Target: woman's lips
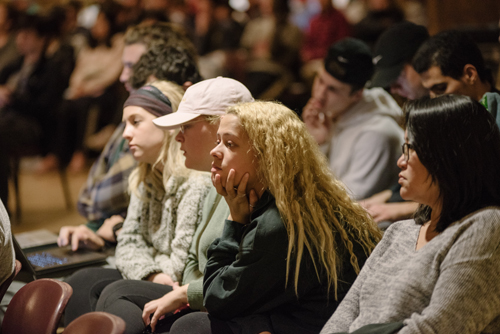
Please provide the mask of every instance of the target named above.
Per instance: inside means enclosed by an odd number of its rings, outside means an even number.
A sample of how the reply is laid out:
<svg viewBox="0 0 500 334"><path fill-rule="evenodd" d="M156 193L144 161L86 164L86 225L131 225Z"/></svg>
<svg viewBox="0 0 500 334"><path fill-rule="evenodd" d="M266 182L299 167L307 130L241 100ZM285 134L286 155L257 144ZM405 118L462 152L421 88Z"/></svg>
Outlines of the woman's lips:
<svg viewBox="0 0 500 334"><path fill-rule="evenodd" d="M211 172L214 173L221 170L222 169L214 165L214 163L212 163L212 165Z"/></svg>

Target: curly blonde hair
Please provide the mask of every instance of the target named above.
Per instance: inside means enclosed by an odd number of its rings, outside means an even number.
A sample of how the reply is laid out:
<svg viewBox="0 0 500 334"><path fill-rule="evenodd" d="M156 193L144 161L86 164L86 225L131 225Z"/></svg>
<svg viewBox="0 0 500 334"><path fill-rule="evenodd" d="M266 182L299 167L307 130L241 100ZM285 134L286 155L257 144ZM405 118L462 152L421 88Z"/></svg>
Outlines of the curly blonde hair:
<svg viewBox="0 0 500 334"><path fill-rule="evenodd" d="M184 161L184 157L180 148L180 144L175 139L177 132L169 131L165 131L164 139L161 152L156 162L152 164L140 162L129 177L129 191L145 201L150 200L141 195L138 189L140 184L143 183L146 190L150 192L153 190L160 193L164 192L166 183L172 175L187 177L190 172L185 166ZM173 112L177 111L180 102L184 93L182 87L172 82L164 81L156 81L148 84L159 89L170 101ZM157 167L158 165L163 166L163 172L160 172Z"/></svg>
<svg viewBox="0 0 500 334"><path fill-rule="evenodd" d="M350 262L354 269L359 272L358 260L353 250L353 240L361 245L366 255L371 252L381 237L381 232L366 211L349 197L343 184L334 177L328 166L325 156L321 153L317 144L307 131L304 124L293 111L278 103L258 101L249 103L239 104L228 109L226 114L233 114L238 117L241 125L248 135L258 161L257 175L273 196L289 236L287 264L287 285L290 277L290 261L292 254L296 255L294 279L297 294L300 266L304 250L308 251L312 259L319 280L320 273L326 273L329 287L334 287L337 299L337 281L342 262L342 254L347 250L350 256Z"/></svg>

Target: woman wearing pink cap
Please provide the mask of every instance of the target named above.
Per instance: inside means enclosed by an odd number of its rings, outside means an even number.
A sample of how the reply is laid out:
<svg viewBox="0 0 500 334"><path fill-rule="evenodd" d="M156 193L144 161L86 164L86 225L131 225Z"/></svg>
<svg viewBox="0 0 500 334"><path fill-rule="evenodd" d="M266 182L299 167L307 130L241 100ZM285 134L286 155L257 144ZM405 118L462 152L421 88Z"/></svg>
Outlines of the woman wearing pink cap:
<svg viewBox="0 0 500 334"><path fill-rule="evenodd" d="M203 275L207 259L206 251L214 240L222 234L224 223L230 212L225 201L212 186L203 205L202 219L195 233L183 274L181 286L169 292L159 285L152 285L142 281L133 282L135 291L131 291L126 281L119 281L113 284L113 289L106 289L99 299L98 310L112 313L121 316L126 322L126 333L139 334L143 332L145 325L149 325L145 333L151 329L158 333L169 332L171 324L187 313L205 309L203 305ZM212 165L211 151L215 145L220 116L225 114L227 108L241 102L251 102L253 98L247 88L238 81L228 78L220 77L202 81L187 89L177 112L154 119L154 123L165 130L180 129L175 138L180 145L179 154L184 154L186 167L203 172L210 172ZM140 288L141 296L137 293ZM176 310L181 310L173 315Z"/></svg>
<svg viewBox="0 0 500 334"><path fill-rule="evenodd" d="M142 290L135 285L138 280L161 289L164 295L180 284L193 234L201 219L202 205L210 186L209 175L187 170L184 166L184 159L179 150L179 144L174 140L175 132L161 130L151 122L158 117L171 113L176 110L183 94L181 86L168 82L156 82L132 92L124 105L123 118L125 125L123 136L128 142L133 156L139 163L129 179L129 187L132 194L127 216L119 235L116 250L116 269L92 268L81 270L69 278L68 282L73 288L73 295L65 311L65 324L82 314L100 309L100 295L115 289L117 280L125 282L127 292L131 292L136 296L143 296ZM128 314L119 313L119 306L117 313L125 319Z"/></svg>

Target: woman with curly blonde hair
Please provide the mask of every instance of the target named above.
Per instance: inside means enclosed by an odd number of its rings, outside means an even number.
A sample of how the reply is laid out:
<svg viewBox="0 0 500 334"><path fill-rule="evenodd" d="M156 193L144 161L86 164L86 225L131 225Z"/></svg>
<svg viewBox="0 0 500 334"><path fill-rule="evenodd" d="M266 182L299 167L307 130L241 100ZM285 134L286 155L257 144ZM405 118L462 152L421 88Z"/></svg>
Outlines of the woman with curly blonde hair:
<svg viewBox="0 0 500 334"><path fill-rule="evenodd" d="M361 206L351 200L342 183L335 179L317 145L295 113L281 104L270 102L255 102L236 105L228 109L226 115L222 117L217 135L217 145L212 151L212 180L219 194L223 195L231 211L221 238L217 239L208 250L209 257L204 276L204 302L209 315L201 313L186 315L174 324L170 333L259 333L267 331L273 333L318 333L347 292L364 262L381 237L379 230Z"/></svg>

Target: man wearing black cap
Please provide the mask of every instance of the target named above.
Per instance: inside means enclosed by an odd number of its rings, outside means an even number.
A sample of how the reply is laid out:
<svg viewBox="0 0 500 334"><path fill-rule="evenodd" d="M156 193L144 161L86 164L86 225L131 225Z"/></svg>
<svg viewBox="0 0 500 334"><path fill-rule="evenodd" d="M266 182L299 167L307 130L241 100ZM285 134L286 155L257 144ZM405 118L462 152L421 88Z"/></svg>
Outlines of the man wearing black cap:
<svg viewBox="0 0 500 334"><path fill-rule="evenodd" d="M375 74L372 79L371 87L375 87L390 88L390 92L411 100L419 98L428 95L428 90L422 84L420 77L411 64L413 58L419 47L430 37L425 27L409 22L401 22L386 30L380 37L375 47L375 51L373 61L375 65Z"/></svg>
<svg viewBox="0 0 500 334"><path fill-rule="evenodd" d="M400 148L403 142L403 132L397 122L401 117L401 109L388 93L379 88L363 89L373 73L372 56L369 47L361 41L351 38L347 38L330 47L322 68L315 79L311 98L303 111L302 117L310 132L321 146L330 161L330 167L337 177L346 184L355 199L360 199L368 197L387 188L397 180L398 170L396 162L400 154Z"/></svg>

